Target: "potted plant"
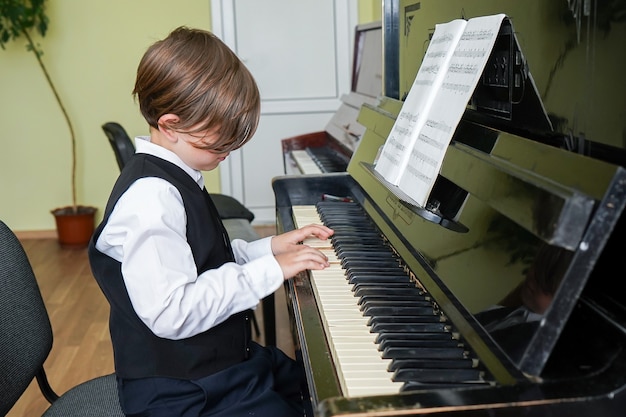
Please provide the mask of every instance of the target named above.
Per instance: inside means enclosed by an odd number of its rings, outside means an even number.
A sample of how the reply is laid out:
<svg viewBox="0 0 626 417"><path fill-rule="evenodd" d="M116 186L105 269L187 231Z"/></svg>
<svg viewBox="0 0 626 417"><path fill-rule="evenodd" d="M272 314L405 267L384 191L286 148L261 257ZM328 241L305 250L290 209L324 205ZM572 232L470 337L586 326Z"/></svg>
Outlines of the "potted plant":
<svg viewBox="0 0 626 417"><path fill-rule="evenodd" d="M16 39L22 36L26 39L26 49L33 53L42 71L64 117L69 130L72 162L71 176L72 205L55 209L51 211L55 218L59 243L64 247L85 247L88 243L94 229L96 207L78 205L76 193L76 139L72 123L54 84L42 59L43 51L33 40L30 32L35 31L44 37L48 27L48 18L45 12L45 0L0 0L0 47L5 50L5 44L11 40Z"/></svg>

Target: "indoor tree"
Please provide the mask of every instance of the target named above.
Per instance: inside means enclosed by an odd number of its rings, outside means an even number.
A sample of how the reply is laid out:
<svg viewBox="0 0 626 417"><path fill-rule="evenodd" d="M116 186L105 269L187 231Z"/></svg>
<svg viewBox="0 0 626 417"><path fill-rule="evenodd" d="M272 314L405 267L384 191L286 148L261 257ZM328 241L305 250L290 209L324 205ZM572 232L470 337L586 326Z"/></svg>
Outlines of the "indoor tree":
<svg viewBox="0 0 626 417"><path fill-rule="evenodd" d="M52 211L57 219L57 227L59 228L58 216L78 215L91 217L91 227L93 231L93 216L96 210L92 207L81 206L77 205L76 184L76 137L72 123L55 85L42 59L43 51L39 45L35 43L32 33L38 33L42 38L46 35L49 21L45 9L45 0L0 0L0 46L4 50L7 43L22 37L26 40L26 50L32 52L38 64L41 69L67 124L70 137L72 166L71 167L71 185L72 205L56 209ZM61 230L58 230L62 245ZM77 246L83 246L82 242Z"/></svg>

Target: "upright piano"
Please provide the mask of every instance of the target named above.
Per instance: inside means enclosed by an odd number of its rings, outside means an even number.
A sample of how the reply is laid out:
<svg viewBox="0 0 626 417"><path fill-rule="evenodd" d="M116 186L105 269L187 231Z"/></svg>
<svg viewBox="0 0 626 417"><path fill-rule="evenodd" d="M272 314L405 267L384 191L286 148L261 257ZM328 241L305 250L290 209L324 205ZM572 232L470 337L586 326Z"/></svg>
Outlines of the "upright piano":
<svg viewBox="0 0 626 417"><path fill-rule="evenodd" d="M322 271L306 271L285 283L296 353L306 371L310 416L611 416L623 416L626 408L626 293L622 290L625 273L623 251L626 246L626 169L623 149L584 141L586 153L570 149L567 136L554 129L535 91L525 91L522 96L494 94L487 79L482 81L455 131L427 205L421 208L378 175L373 167L403 103L399 99L383 97L374 105L364 103L357 118L366 130L345 172L283 176L273 179L279 233L318 221L336 230L330 241L304 240L328 254L332 266ZM546 245L564 251L569 255L551 304L539 320L512 325L507 332L489 332L481 317L522 283L531 265ZM502 25L508 56L522 58L510 26Z"/></svg>
<svg viewBox="0 0 626 417"><path fill-rule="evenodd" d="M364 103L375 104L382 91L382 32L381 21L358 25L355 29L352 80L351 91L341 97L341 105L326 125L325 130L307 133L283 139L281 141L285 174L315 174L333 172L346 172L349 161L358 145L365 128L357 120L359 110Z"/></svg>

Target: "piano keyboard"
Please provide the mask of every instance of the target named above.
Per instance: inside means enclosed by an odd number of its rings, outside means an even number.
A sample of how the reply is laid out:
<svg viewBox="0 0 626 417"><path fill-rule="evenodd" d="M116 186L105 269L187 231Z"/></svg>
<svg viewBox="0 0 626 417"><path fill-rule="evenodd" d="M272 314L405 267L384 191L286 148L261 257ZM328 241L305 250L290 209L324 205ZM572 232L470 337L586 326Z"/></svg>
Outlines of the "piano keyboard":
<svg viewBox="0 0 626 417"><path fill-rule="evenodd" d="M331 266L321 271L309 271L311 283L333 361L342 391L346 397L392 394L413 389L437 386L451 387L469 383L486 383L478 362L467 350L427 294L412 281L389 246L384 244L358 203L321 202L314 206L292 206L296 227L314 223L327 225L336 231L332 239L325 241L310 237L302 243L318 248L328 256Z"/></svg>
<svg viewBox="0 0 626 417"><path fill-rule="evenodd" d="M301 173L306 174L318 174L323 172L313 158L309 154L306 149L304 150L293 150L291 153L293 158Z"/></svg>
<svg viewBox="0 0 626 417"><path fill-rule="evenodd" d="M338 153L326 147L307 147L309 148L298 150L292 150L291 153L292 157L301 173L304 174L316 174L332 172L344 172L347 168L348 162L341 158Z"/></svg>

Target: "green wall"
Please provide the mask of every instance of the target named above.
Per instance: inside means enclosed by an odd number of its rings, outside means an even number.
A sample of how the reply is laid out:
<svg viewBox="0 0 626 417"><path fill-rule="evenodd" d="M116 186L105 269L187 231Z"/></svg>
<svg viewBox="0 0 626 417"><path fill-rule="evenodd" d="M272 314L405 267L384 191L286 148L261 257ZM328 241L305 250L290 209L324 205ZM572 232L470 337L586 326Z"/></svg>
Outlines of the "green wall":
<svg viewBox="0 0 626 417"><path fill-rule="evenodd" d="M43 59L72 119L78 142L77 190L79 204L98 206L101 215L112 186L119 172L114 156L101 127L104 122L117 121L123 125L131 137L147 133L147 128L131 95L137 65L146 48L155 41L165 36L174 28L181 25L210 29L210 0L187 0L174 4L168 0L59 0L47 2L47 13L50 19L49 30L45 38L36 38L44 52ZM71 168L69 131L33 54L25 50L25 40L19 39L0 51L0 122L2 128L2 149L0 153L0 218L16 231L52 231L55 227L51 209L71 204L70 173ZM359 0L359 19L361 23L380 19L379 3L373 0ZM206 173L207 187L210 191L219 191L219 171Z"/></svg>
<svg viewBox="0 0 626 417"><path fill-rule="evenodd" d="M182 24L209 29L211 20L209 0L187 0L172 7L171 2L163 0L64 0L47 2L47 12L50 22L46 38L36 38L44 52L43 59L71 118L78 142L77 190L79 204L93 205L103 210L110 190L119 172L113 153L100 125L108 121L116 121L122 124L131 136L147 133L147 128L131 96L137 64L148 45L166 35L171 29ZM25 50L25 40L19 39L0 51L0 122L2 126L2 150L0 154L0 218L16 231L54 230L54 219L49 210L71 204L70 173L70 138L67 126L34 56Z"/></svg>

